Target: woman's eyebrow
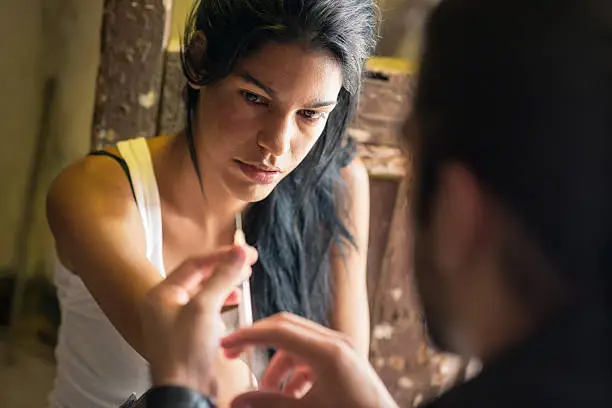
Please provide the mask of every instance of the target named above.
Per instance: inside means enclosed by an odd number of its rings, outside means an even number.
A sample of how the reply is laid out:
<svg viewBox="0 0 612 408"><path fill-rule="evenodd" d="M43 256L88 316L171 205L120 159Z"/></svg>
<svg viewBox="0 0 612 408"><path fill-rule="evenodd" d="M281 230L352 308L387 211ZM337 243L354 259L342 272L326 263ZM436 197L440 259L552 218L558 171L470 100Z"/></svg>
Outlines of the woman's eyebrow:
<svg viewBox="0 0 612 408"><path fill-rule="evenodd" d="M337 102L336 100L333 100L329 101L325 101L315 102L308 104L307 109L314 109L328 107L334 106L338 103Z"/></svg>
<svg viewBox="0 0 612 408"><path fill-rule="evenodd" d="M239 76L246 81L251 84L256 86L265 92L269 97L274 98L276 95L276 91L259 80L247 72L242 72ZM317 101L307 104L306 109L315 109L334 106L337 104L337 100L332 100L328 101Z"/></svg>
<svg viewBox="0 0 612 408"><path fill-rule="evenodd" d="M247 72L243 72L245 73L238 75L246 81L256 86L269 95L267 96L274 97L277 93L271 88L262 83L262 82L251 75Z"/></svg>

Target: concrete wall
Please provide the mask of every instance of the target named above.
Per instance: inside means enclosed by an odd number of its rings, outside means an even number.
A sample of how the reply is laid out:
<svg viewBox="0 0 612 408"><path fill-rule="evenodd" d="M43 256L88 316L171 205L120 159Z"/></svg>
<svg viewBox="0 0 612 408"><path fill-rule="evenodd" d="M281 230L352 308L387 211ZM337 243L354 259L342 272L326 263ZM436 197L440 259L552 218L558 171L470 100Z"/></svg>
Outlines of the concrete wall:
<svg viewBox="0 0 612 408"><path fill-rule="evenodd" d="M40 58L43 48L42 0L34 0L27 2L16 0L3 0L0 4L0 48L4 53L0 67L0 192L1 198L0 203L0 268L7 268L12 261L15 246L13 242L16 236L20 218L27 177L27 171L32 153L32 149L38 128L38 119L40 115L43 77Z"/></svg>
<svg viewBox="0 0 612 408"><path fill-rule="evenodd" d="M0 5L0 49L4 50L0 62L0 197L0 270L15 269L15 251L24 211L28 202L32 203L33 210L28 250L29 269L34 265L45 264L51 244L44 216L44 195L50 183L61 168L89 149L91 120L100 47L99 36L102 14L102 0L1 0ZM38 186L32 195L26 199L27 186L31 176L36 147L38 139L43 141L38 163ZM46 124L42 125L43 117L47 118ZM49 85L45 96L45 84Z"/></svg>

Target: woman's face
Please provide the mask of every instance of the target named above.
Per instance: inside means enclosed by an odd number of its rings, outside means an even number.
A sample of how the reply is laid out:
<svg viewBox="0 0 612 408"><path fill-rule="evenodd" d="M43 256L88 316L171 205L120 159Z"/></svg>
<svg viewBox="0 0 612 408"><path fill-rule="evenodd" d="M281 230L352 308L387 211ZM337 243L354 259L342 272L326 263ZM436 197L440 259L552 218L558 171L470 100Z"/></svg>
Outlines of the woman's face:
<svg viewBox="0 0 612 408"><path fill-rule="evenodd" d="M310 51L299 45L268 44L258 52L238 63L233 73L219 82L201 89L195 124L196 142L204 185L247 202L254 202L266 198L278 183L299 165L320 137L329 115L334 108L342 85L342 74L340 66L331 55L322 51Z"/></svg>

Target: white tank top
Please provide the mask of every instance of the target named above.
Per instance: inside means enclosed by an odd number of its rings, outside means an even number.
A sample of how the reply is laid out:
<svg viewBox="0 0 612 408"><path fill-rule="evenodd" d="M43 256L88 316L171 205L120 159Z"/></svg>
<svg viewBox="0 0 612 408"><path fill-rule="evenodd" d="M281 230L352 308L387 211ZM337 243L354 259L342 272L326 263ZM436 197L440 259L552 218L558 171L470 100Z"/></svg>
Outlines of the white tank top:
<svg viewBox="0 0 612 408"><path fill-rule="evenodd" d="M61 322L56 350L57 372L54 388L50 396L50 408L119 408L134 392L139 398L150 386L148 364L122 337L107 318L81 280L57 261L55 280L61 311ZM147 258L165 279L160 199L148 145L144 137L117 143L118 150L128 166L134 192L145 233ZM228 328L235 328L237 323L237 313L224 313L224 319Z"/></svg>

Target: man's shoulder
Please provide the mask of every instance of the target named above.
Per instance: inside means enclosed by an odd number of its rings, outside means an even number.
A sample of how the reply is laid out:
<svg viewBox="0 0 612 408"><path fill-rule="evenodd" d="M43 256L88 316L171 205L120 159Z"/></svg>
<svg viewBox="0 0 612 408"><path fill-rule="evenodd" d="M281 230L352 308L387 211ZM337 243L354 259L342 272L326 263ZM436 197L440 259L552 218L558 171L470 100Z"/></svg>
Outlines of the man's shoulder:
<svg viewBox="0 0 612 408"><path fill-rule="evenodd" d="M552 381L531 381L525 377L530 375L526 373L522 378L499 376L487 376L487 378L478 378L456 387L423 407L426 408L553 408L607 408L612 407L612 394L606 385L598 389L595 383L589 393L574 384L565 384L561 382L555 385Z"/></svg>

